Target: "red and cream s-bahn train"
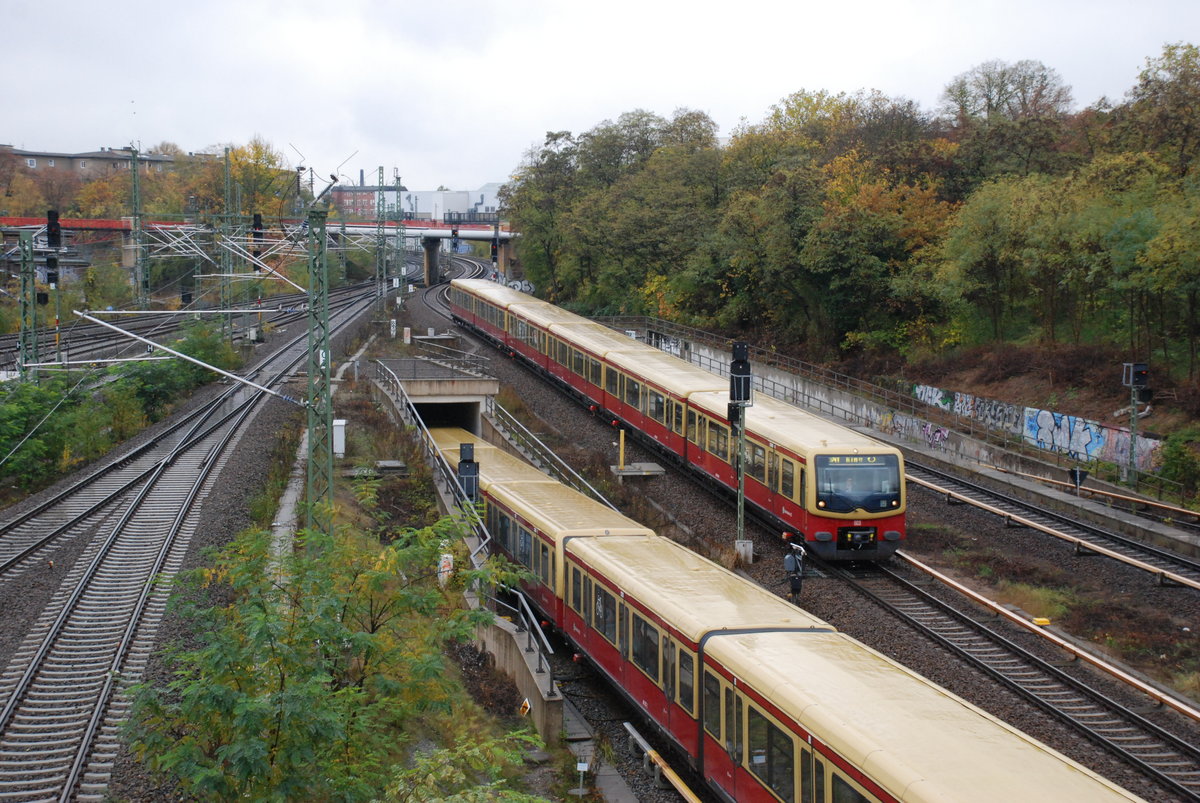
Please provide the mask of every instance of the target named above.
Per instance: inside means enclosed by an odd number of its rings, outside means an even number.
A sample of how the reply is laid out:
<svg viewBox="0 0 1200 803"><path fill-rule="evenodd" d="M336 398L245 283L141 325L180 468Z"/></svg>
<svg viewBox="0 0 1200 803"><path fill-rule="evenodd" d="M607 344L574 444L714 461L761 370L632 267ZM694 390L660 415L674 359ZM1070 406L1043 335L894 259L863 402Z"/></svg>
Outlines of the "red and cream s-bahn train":
<svg viewBox="0 0 1200 803"><path fill-rule="evenodd" d="M738 441L729 421L729 381L593 321L489 280L457 280L451 282L450 299L453 318L562 384L591 407L622 422L658 444L666 454L728 488L737 489L736 458ZM905 538L905 498L903 458L899 450L760 393L745 413L746 449L744 490L746 501L778 524L786 538L802 539L805 549L827 560L880 560L893 554Z"/></svg>
<svg viewBox="0 0 1200 803"><path fill-rule="evenodd" d="M484 520L497 548L530 572L524 587L533 603L645 716L723 800L796 803L1014 803L1018 801L1133 802L1139 798L768 591L546 476L526 463L462 429L434 429L429 435L451 468L459 466L462 444L471 444Z"/></svg>

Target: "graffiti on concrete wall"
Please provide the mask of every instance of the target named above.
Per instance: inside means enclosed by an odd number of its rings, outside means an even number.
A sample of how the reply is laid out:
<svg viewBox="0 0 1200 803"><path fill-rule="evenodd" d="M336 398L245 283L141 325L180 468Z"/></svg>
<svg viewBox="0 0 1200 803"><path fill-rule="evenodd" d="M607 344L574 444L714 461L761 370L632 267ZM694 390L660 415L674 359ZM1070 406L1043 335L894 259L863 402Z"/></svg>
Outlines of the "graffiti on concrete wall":
<svg viewBox="0 0 1200 803"><path fill-rule="evenodd" d="M972 394L945 390L927 385L915 385L913 391L915 397L922 402L962 417L978 421L989 428L1019 435L1025 430L1025 406L979 397Z"/></svg>
<svg viewBox="0 0 1200 803"><path fill-rule="evenodd" d="M925 422L921 428L923 437L927 445L931 448L938 448L946 441L950 434L949 429Z"/></svg>
<svg viewBox="0 0 1200 803"><path fill-rule="evenodd" d="M1066 454L1079 461L1098 460L1106 439L1105 427L1087 419L1030 407L1026 409L1025 441L1041 448Z"/></svg>
<svg viewBox="0 0 1200 803"><path fill-rule="evenodd" d="M1128 464L1130 441L1129 431L1123 428L1106 426L1098 422L1066 414L998 401L924 385L914 385L913 395L922 402L981 423L990 429L1020 435L1027 443L1041 448L1066 454L1080 461L1100 460L1121 465ZM1161 443L1158 439L1138 436L1135 462L1140 471L1154 471L1157 453ZM922 430L922 437L932 445L929 432Z"/></svg>
<svg viewBox="0 0 1200 803"><path fill-rule="evenodd" d="M947 392L935 387L923 385L915 385L913 391L916 398L923 403L933 406L936 406L948 411L952 409L954 394Z"/></svg>

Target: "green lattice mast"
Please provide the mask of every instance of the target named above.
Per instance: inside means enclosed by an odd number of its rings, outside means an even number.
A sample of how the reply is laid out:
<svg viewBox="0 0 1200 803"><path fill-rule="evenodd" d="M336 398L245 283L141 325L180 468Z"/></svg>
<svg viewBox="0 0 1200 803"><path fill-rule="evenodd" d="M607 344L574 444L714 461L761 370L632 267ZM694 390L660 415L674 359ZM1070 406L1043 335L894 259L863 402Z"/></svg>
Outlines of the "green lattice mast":
<svg viewBox="0 0 1200 803"><path fill-rule="evenodd" d="M328 269L326 257L326 211L314 209L308 213L308 267L309 277L308 300L308 385L307 408L308 447L307 499L306 527L311 531L332 535L333 479L330 325L328 299Z"/></svg>

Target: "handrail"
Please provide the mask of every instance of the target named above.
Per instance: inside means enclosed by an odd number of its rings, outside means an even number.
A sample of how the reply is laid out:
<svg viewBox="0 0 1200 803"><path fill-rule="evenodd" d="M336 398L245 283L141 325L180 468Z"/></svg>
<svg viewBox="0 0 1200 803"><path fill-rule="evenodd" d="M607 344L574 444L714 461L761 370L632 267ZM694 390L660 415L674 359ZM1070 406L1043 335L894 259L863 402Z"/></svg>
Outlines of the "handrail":
<svg viewBox="0 0 1200 803"><path fill-rule="evenodd" d="M388 366L376 359L376 379L397 402L397 409L405 423L417 429L426 459L434 473L435 481L454 498L458 507L464 514L465 521L479 540L479 545L469 553L473 566L478 570L484 563L479 556L492 541L492 537L474 504L463 489L455 471L435 447L431 436L400 380ZM525 595L515 588L509 588L519 602L518 627L539 636L537 673L550 671L549 694L554 695L553 669L547 656L554 653ZM513 608L489 594L480 595L498 605ZM534 641L530 634L525 647L527 652L534 652Z"/></svg>
<svg viewBox="0 0 1200 803"><path fill-rule="evenodd" d="M519 420L492 398L488 397L485 408L493 420L493 426L519 450L530 453L541 463L539 467L556 479L580 492L593 498L612 509L618 510L613 504L522 424Z"/></svg>

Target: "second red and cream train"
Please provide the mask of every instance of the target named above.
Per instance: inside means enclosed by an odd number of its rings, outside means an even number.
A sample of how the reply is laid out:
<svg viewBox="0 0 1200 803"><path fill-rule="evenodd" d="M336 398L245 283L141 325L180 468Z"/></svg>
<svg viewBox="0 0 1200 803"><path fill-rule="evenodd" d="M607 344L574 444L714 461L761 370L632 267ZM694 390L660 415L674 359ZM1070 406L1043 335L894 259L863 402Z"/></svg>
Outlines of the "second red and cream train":
<svg viewBox="0 0 1200 803"><path fill-rule="evenodd" d="M459 280L451 282L450 299L453 317L563 385L595 409L651 438L666 454L729 489L737 489L736 457L737 437L730 425L728 380L583 317L488 280ZM746 413L745 494L746 502L778 524L785 537L801 539L806 549L826 560L878 560L890 556L905 539L905 498L903 459L898 449L759 393Z"/></svg>

